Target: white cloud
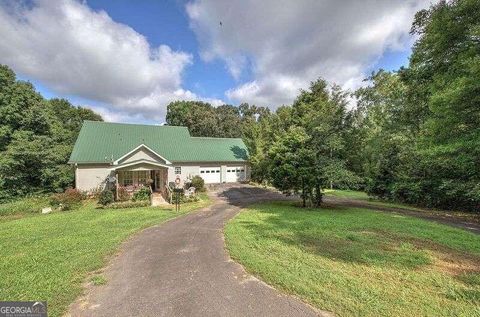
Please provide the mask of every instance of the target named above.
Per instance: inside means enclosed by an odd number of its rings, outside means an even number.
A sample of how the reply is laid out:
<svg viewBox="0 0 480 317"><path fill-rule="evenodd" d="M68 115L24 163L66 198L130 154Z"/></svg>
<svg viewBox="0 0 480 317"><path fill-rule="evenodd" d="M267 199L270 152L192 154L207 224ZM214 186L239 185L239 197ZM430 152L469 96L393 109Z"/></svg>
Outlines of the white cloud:
<svg viewBox="0 0 480 317"><path fill-rule="evenodd" d="M361 1L353 0L338 1L334 0L321 1L317 0L290 1L268 0L261 1L251 0L217 1L213 0L193 0L185 6L190 19L190 25L199 40L202 58L207 61L217 58L223 59L234 78L239 78L246 66L253 65L253 79L226 92L227 97L240 102L248 102L276 107L282 104L291 103L300 88L307 88L310 82L321 76L346 88L357 88L361 83L367 70L387 51L404 50L410 45L412 40L408 34L415 12L429 5L429 0L386 0L382 1L372 0Z"/></svg>
<svg viewBox="0 0 480 317"><path fill-rule="evenodd" d="M173 50L167 46L151 47L145 37L128 26L114 21L103 11L93 11L84 3L72 0L37 0L31 5L14 2L0 4L0 63L6 64L23 75L41 82L58 93L74 95L109 105L109 117L113 120L143 117L152 119L161 120L165 117L166 105L169 101L176 99L198 99L197 95L182 88L182 74L186 67L192 63L192 56L187 53Z"/></svg>

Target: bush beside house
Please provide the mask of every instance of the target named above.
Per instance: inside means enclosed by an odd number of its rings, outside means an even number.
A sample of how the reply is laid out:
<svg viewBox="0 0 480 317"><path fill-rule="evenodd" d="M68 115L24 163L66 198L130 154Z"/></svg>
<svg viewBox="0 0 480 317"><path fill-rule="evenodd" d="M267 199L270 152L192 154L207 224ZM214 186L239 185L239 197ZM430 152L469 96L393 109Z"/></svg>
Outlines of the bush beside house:
<svg viewBox="0 0 480 317"><path fill-rule="evenodd" d="M197 175L193 177L191 181L191 186L194 187L195 187L196 191L202 192L205 191L205 183L202 177L201 177Z"/></svg>
<svg viewBox="0 0 480 317"><path fill-rule="evenodd" d="M150 198L151 192L149 187L142 187L142 188L135 192L134 193L132 197L132 201L136 202L139 201L148 201Z"/></svg>
<svg viewBox="0 0 480 317"><path fill-rule="evenodd" d="M121 186L117 188L116 194L111 190L106 189L101 192L98 200L98 204L102 206L107 206L114 209L123 208L144 207L150 205L150 201L151 191L149 187L143 187L133 193L133 195L129 193L125 187Z"/></svg>
<svg viewBox="0 0 480 317"><path fill-rule="evenodd" d="M117 190L117 200L120 201L128 201L130 199L130 195L127 190L124 186L119 186Z"/></svg>
<svg viewBox="0 0 480 317"><path fill-rule="evenodd" d="M110 190L105 190L101 192L98 203L103 206L105 206L114 202L114 195L112 191Z"/></svg>
<svg viewBox="0 0 480 317"><path fill-rule="evenodd" d="M50 197L50 205L53 207L63 211L68 210L76 209L80 207L82 202L86 197L83 193L76 189L70 188L64 192L55 194Z"/></svg>

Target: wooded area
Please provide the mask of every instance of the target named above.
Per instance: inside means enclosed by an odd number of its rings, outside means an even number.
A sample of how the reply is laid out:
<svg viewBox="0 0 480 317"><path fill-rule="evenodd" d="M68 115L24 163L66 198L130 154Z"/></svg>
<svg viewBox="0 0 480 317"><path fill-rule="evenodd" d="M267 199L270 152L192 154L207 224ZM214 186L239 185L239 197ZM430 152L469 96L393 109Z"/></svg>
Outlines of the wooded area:
<svg viewBox="0 0 480 317"><path fill-rule="evenodd" d="M243 137L250 151L254 180L269 183L286 192L301 192L306 204L317 205L321 202L321 189L332 186L339 188L362 188L372 195L391 200L431 207L480 211L480 1L464 0L439 3L416 14L411 33L417 37L408 66L395 72L379 71L370 76L368 85L352 93L347 92L320 79L312 83L309 90L302 91L291 106L281 106L273 113L266 108L245 104L235 107L226 105L216 108L206 103L178 101L168 105L167 124L188 126L192 134L198 136Z"/></svg>
<svg viewBox="0 0 480 317"><path fill-rule="evenodd" d="M67 163L75 141L80 130L83 120L103 120L100 116L89 109L80 107L74 107L66 99L55 99L47 100L37 93L31 83L16 80L14 72L6 66L0 65L0 202L31 194L61 191L73 185L74 170Z"/></svg>

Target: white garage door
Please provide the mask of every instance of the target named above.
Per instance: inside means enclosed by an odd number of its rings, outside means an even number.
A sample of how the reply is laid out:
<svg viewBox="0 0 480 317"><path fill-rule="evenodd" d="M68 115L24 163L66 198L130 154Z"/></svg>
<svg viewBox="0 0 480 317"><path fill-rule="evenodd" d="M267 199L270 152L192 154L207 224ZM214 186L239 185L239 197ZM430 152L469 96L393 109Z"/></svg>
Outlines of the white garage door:
<svg viewBox="0 0 480 317"><path fill-rule="evenodd" d="M204 179L205 183L220 183L221 179L220 167L200 167L200 176Z"/></svg>
<svg viewBox="0 0 480 317"><path fill-rule="evenodd" d="M226 177L226 182L237 182L245 180L245 168L242 166L227 166Z"/></svg>

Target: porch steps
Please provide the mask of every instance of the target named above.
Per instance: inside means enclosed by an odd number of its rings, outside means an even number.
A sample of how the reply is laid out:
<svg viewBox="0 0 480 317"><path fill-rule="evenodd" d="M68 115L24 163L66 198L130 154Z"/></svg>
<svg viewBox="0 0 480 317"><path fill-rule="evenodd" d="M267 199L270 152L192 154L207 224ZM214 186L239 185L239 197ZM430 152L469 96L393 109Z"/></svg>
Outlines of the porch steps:
<svg viewBox="0 0 480 317"><path fill-rule="evenodd" d="M151 198L151 206L155 206L168 205L168 203L159 192L153 192Z"/></svg>

